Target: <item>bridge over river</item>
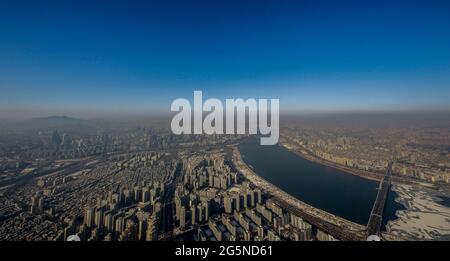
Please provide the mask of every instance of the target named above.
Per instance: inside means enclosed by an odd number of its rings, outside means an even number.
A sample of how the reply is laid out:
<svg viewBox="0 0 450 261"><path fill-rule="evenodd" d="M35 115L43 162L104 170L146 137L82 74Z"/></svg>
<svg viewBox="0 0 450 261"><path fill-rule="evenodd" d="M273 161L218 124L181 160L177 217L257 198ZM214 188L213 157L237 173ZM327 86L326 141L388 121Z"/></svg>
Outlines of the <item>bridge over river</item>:
<svg viewBox="0 0 450 261"><path fill-rule="evenodd" d="M367 226L366 231L366 236L374 235L378 235L380 232L386 200L387 199L391 183L392 165L394 163L390 162L387 167L386 174L382 179L379 184L377 196L373 206Z"/></svg>

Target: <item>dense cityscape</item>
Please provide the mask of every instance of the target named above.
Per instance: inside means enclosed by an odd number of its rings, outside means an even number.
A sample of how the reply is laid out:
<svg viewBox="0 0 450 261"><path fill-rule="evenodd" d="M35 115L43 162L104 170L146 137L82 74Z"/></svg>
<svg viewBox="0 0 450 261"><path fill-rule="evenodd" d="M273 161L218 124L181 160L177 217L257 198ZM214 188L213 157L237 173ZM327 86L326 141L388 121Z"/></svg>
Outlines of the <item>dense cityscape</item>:
<svg viewBox="0 0 450 261"><path fill-rule="evenodd" d="M73 234L86 241L116 241L191 240L206 241L351 240L364 240L365 227L311 206L291 196L259 177L241 157L238 145L249 138L244 135L173 135L156 120L151 124L120 122L108 124L55 116L22 122L2 130L1 149L0 240L65 240ZM393 149L400 146L377 136L377 132L363 137L359 130L353 132L340 128L315 131L289 126L283 129L280 145L312 161L349 170L348 175L356 175L380 181ZM436 147L421 146L399 139L399 144L406 144L410 151L401 146L402 156L395 160L392 179L398 183L417 186L422 182L448 193L449 153L441 150L445 145L435 138ZM400 240L413 239L412 235L393 231L379 231L382 240ZM426 136L431 130L426 129L412 136L420 143ZM418 168L404 173L402 167L404 163L413 168L415 162ZM424 155L429 157L420 157L421 161L412 161L415 155ZM38 122L42 125L41 129L30 128L29 123L36 127ZM407 141L406 130L399 130Z"/></svg>
<svg viewBox="0 0 450 261"><path fill-rule="evenodd" d="M88 138L75 137L55 131L39 134L45 144L15 144L11 147L3 146L2 167L1 240L66 240L69 235L78 234L82 240L172 240L176 239L193 240L276 240L283 239L310 240L314 238L333 239L329 234L315 229L299 217L285 211L272 201L268 195L251 183L235 168L231 158L231 147L243 137L189 137L182 143L169 135L155 135L152 130L137 129L124 136L95 135ZM55 117L43 120L50 121L71 121L72 119Z"/></svg>

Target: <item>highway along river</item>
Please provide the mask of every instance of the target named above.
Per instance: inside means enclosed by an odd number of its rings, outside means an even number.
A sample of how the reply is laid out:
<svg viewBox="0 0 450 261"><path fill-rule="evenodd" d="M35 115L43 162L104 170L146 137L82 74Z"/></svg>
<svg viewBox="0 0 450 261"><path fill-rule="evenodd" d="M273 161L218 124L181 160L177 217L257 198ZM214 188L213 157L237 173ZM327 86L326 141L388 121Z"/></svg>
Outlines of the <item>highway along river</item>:
<svg viewBox="0 0 450 261"><path fill-rule="evenodd" d="M277 145L271 146L263 146L259 145L259 140L255 139L238 145L243 159L257 174L281 189L302 201L313 206L344 218L359 224L366 225L368 221L372 207L376 197L377 193L378 182L369 180L328 167L305 159L288 150L283 147ZM397 209L403 209L402 205L394 201L396 193L390 190L384 213L382 230L384 229L387 222L396 218L395 213Z"/></svg>

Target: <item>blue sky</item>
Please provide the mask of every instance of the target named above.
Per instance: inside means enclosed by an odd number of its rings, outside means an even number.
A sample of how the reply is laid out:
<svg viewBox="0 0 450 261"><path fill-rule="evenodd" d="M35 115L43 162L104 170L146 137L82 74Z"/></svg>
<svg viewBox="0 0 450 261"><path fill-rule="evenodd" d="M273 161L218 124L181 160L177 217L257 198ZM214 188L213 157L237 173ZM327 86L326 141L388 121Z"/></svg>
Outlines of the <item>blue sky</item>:
<svg viewBox="0 0 450 261"><path fill-rule="evenodd" d="M172 100L179 97L191 98L194 90L203 90L205 97L229 98L234 97L279 98L282 110L313 111L448 110L450 97L450 1L444 1L179 1L0 1L0 108L11 115L29 112L36 114L56 112L77 114L98 112L145 113L151 111L168 111Z"/></svg>

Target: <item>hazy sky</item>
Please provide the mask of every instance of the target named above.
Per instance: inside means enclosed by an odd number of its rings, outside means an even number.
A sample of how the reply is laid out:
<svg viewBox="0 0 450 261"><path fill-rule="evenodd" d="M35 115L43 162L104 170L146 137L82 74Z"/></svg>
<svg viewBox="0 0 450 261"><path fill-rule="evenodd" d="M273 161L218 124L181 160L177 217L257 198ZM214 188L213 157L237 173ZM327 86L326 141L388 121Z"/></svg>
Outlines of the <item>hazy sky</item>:
<svg viewBox="0 0 450 261"><path fill-rule="evenodd" d="M450 1L255 1L79 1L8 1L0 1L0 109L4 115L27 114L68 114L106 112L127 112L169 111L171 100L180 97L191 98L194 90L203 90L205 96L224 99L233 97L280 98L280 107L285 110L319 111L352 110L417 110L450 109Z"/></svg>

